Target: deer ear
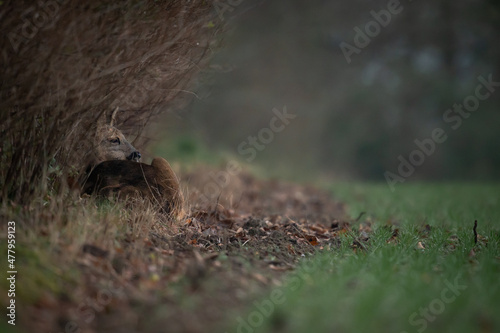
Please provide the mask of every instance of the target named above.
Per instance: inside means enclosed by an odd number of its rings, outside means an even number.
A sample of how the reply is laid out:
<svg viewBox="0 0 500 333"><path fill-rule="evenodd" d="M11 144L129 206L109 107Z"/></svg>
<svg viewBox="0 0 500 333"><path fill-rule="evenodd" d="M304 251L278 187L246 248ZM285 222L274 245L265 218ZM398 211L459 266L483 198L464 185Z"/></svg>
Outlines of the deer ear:
<svg viewBox="0 0 500 333"><path fill-rule="evenodd" d="M96 118L96 122L95 122L97 130L98 129L104 127L107 123L106 114L105 110L104 110L100 112Z"/></svg>
<svg viewBox="0 0 500 333"><path fill-rule="evenodd" d="M112 127L113 127L116 119L116 115L119 109L118 105L113 112L111 116L111 120L109 125Z"/></svg>
<svg viewBox="0 0 500 333"><path fill-rule="evenodd" d="M94 144L98 144L103 138L103 137L108 136L107 131L108 127L110 129L109 125L108 124L107 114L106 110L101 110L95 119L95 123L94 124L91 128L95 131L94 140Z"/></svg>

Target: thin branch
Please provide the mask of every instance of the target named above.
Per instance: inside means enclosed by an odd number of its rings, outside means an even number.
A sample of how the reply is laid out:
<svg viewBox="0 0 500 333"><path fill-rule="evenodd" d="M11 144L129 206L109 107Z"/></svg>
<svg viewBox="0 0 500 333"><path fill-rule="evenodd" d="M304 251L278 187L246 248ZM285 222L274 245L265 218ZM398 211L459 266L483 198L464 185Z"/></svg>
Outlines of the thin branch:
<svg viewBox="0 0 500 333"><path fill-rule="evenodd" d="M474 242L476 245L478 241L477 226L477 220L475 220L473 229L474 235Z"/></svg>

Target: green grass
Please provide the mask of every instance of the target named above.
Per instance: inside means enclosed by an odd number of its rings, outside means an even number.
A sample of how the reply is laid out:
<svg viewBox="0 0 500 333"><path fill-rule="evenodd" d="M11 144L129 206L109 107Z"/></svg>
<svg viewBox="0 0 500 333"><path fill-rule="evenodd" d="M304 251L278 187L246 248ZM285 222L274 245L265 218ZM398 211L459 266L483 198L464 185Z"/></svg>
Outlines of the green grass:
<svg viewBox="0 0 500 333"><path fill-rule="evenodd" d="M392 222L417 225L421 223L446 227L471 226L476 218L481 226L500 226L500 184L493 185L469 183L453 183L431 184L422 183L410 184L401 184L395 187L395 191L391 192L387 185L380 183L371 184L339 184L333 187L332 191L335 196L348 204L348 213L355 218L362 212L364 212L378 222Z"/></svg>
<svg viewBox="0 0 500 333"><path fill-rule="evenodd" d="M374 230L365 250L354 251L351 246L356 230L342 238L340 248L327 249L312 259L305 260L300 268L291 274L283 287L274 289L266 298L254 304L246 314L238 318L232 330L239 332L467 332L500 332L500 209L500 186L468 184L426 184L400 185L393 194L385 184L353 185L342 184L332 188L335 195L348 203L348 211L354 219L361 212L366 212L359 222L372 221ZM479 220L478 233L488 239L475 245L472 228L475 219ZM396 244L387 242L396 227L400 229ZM426 238L421 233L423 224L429 224L433 227ZM417 249L418 242L423 242L425 250ZM475 256L468 255L474 247Z"/></svg>

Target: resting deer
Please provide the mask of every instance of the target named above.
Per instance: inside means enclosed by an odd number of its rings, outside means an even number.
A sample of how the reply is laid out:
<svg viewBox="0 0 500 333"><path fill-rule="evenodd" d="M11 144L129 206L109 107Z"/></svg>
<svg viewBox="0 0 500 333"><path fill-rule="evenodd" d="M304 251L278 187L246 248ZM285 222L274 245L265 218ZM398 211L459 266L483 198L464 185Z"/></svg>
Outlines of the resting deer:
<svg viewBox="0 0 500 333"><path fill-rule="evenodd" d="M96 140L90 154L90 163L85 177L81 182L81 194L90 194L95 193L102 196L109 196L114 195L122 198L127 197L144 197L161 206L164 211L175 216L182 215L183 198L178 179L167 161L160 157L154 158L151 165L138 162L142 155L126 140L122 132L113 126L117 109L113 113L110 124L99 126L97 131Z"/></svg>

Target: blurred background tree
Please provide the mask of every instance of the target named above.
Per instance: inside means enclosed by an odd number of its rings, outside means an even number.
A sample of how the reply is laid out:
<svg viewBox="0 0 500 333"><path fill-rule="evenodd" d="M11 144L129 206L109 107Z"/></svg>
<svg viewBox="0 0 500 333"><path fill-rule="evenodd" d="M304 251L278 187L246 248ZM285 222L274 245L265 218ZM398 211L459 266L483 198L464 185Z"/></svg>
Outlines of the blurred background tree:
<svg viewBox="0 0 500 333"><path fill-rule="evenodd" d="M399 154L407 157L416 147L414 140L430 137L433 129L443 127L448 137L410 178L432 180L450 179L471 180L491 180L500 178L500 111L500 91L496 91L454 131L443 119L445 111L474 93L480 75L486 78L491 74L494 81L500 81L500 1L481 0L400 1L401 13L391 16L391 20L358 54L353 53L349 64L339 45L344 42L354 45L355 27L364 30L367 23L374 20L372 13L387 9L390 0L341 2L320 0L291 0L284 2L265 1L258 3L244 3L233 11L224 13L232 28L224 43L225 47L214 57L210 70L203 75L196 93L199 97L175 119L169 119L169 141L178 142L175 137L189 133L195 135L211 147L233 151L237 156L237 146L250 135L256 135L260 129L268 126L274 107L281 109L285 105L297 118L257 155L255 162L276 174L314 174L318 171L336 178L384 179L384 171L397 172Z"/></svg>

